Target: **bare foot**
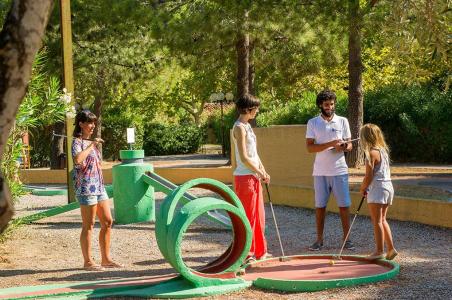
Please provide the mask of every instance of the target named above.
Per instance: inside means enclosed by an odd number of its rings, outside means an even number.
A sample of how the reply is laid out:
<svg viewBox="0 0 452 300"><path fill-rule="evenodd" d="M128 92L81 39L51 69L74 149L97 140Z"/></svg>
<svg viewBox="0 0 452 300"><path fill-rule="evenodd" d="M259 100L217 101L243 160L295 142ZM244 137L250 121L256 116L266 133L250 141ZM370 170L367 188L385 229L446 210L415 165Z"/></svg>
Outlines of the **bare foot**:
<svg viewBox="0 0 452 300"><path fill-rule="evenodd" d="M125 267L121 264L117 263L113 261L109 261L111 262L102 263L101 266L105 268L122 268Z"/></svg>
<svg viewBox="0 0 452 300"><path fill-rule="evenodd" d="M380 253L376 252L366 257L369 260L377 260L385 258L384 254L382 253Z"/></svg>
<svg viewBox="0 0 452 300"><path fill-rule="evenodd" d="M87 271L101 271L105 269L102 266L98 265L93 262L89 263L85 263L83 269Z"/></svg>

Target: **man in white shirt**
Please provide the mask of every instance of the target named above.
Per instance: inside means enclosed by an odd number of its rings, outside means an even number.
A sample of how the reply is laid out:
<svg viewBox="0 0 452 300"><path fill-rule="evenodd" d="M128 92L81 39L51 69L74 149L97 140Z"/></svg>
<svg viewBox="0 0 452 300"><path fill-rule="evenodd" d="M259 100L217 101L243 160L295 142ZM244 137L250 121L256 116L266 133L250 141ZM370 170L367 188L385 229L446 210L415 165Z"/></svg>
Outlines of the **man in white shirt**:
<svg viewBox="0 0 452 300"><path fill-rule="evenodd" d="M331 192L332 192L339 207L339 211L343 230L343 239L345 239L350 225L349 220L349 207L351 203L349 191L348 178L348 167L345 160L344 152L352 150L352 143L346 141L351 141L351 135L348 120L335 114L336 96L333 91L325 90L317 95L316 103L321 112L320 115L309 120L307 125L306 140L306 144L308 152L316 154L313 171L315 196L317 240L308 248L313 251L318 251L322 249L323 245L323 236L326 208ZM349 250L354 249L352 242L348 240L345 244L344 248Z"/></svg>

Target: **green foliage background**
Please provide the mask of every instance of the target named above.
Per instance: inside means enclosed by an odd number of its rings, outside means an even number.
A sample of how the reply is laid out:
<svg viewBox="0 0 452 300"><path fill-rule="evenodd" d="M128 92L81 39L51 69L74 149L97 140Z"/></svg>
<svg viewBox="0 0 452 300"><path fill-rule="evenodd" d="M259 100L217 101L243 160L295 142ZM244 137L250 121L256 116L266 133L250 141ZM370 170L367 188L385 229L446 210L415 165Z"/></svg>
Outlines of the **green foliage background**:
<svg viewBox="0 0 452 300"><path fill-rule="evenodd" d="M103 102L103 136L107 141L103 149L105 159L117 159L119 150L125 148L125 127L136 127L137 133L136 148L144 147L148 153L164 154L193 152L205 138L207 128L213 128L217 142L221 143L221 125L219 109L205 111L211 93L230 92L235 94L237 61L235 44L238 32L247 29L253 46L252 53L255 75L255 94L263 101L257 120L258 126L285 124L302 124L318 113L314 103L315 94L326 87L338 93L338 113L346 116L348 78L347 7L349 0L292 1L236 1L228 0L148 1L71 0L76 103L80 107L93 108L95 101ZM450 110L451 55L450 40L452 8L449 0L382 0L369 10L369 1L360 1L363 14L362 47L365 120L380 125L387 134L392 148L393 159L403 161L451 162L448 117ZM57 1L47 29L44 45L49 57L42 66L42 73L57 78L61 78L61 56L59 8ZM35 146L34 161L46 166L49 159L49 125L32 128L32 142ZM236 116L233 108L225 111L225 132L231 128ZM0 1L0 20L4 19L11 1ZM225 134L228 145L230 135Z"/></svg>

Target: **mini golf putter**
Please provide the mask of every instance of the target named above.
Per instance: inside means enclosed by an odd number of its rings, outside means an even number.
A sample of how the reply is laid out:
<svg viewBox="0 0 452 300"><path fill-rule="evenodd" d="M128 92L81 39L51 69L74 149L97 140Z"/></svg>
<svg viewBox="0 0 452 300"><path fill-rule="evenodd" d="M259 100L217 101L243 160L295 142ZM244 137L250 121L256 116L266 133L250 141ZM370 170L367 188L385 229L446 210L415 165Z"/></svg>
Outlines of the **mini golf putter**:
<svg viewBox="0 0 452 300"><path fill-rule="evenodd" d="M272 213L273 218L277 234L278 240L279 242L282 255L283 256L279 257L279 261L282 262L288 261L291 259L287 257L286 257L284 253L284 252L280 235L277 223L276 218L273 207L270 194L269 191L268 183L265 183L266 190Z"/></svg>
<svg viewBox="0 0 452 300"><path fill-rule="evenodd" d="M347 240L351 231L353 225L357 216L358 215L363 203L366 196L364 196L362 197L357 210L355 214L351 224L345 238L339 253L337 256L333 256L332 258L334 258L330 261L330 265L334 265L334 259L339 260L341 260L341 256Z"/></svg>

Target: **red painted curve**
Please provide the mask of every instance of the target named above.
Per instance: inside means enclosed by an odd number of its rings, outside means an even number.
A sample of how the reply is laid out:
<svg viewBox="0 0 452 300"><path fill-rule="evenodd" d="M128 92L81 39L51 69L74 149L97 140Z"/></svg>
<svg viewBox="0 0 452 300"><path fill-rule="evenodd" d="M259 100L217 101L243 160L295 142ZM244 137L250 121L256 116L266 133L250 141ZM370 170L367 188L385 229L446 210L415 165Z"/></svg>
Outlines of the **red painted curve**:
<svg viewBox="0 0 452 300"><path fill-rule="evenodd" d="M330 264L331 257L314 256L310 257L302 256L297 257L292 257L286 261L281 261L277 258L251 264L246 270L246 274L242 276L243 279L252 281L258 278L264 278L282 280L329 280L350 278L363 277L386 273L392 269L391 265L382 261L375 262L369 261L363 258L351 257L344 258L341 260L334 260L334 265Z"/></svg>

